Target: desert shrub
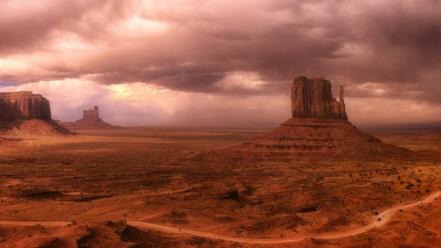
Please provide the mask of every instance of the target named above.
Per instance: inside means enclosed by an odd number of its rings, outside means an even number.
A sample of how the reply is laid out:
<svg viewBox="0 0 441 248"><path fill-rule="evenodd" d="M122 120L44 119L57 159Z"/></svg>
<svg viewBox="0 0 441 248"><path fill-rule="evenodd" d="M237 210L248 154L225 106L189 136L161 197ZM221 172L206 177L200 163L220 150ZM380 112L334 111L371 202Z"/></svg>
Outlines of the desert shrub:
<svg viewBox="0 0 441 248"><path fill-rule="evenodd" d="M40 200L57 198L63 196L63 194L58 191L51 190L38 188L32 188L30 189L26 189L21 191L19 195L20 196L24 198L27 198L35 200Z"/></svg>
<svg viewBox="0 0 441 248"><path fill-rule="evenodd" d="M93 229L88 228L87 230L88 232L87 234L81 237L77 240L77 247L80 248L88 248L90 247L88 243L97 235L97 231Z"/></svg>
<svg viewBox="0 0 441 248"><path fill-rule="evenodd" d="M239 191L235 189L233 190L231 190L219 195L217 198L218 199L223 200L227 200L240 201L241 197Z"/></svg>
<svg viewBox="0 0 441 248"><path fill-rule="evenodd" d="M253 187L249 186L247 186L245 190L242 192L244 195L251 196L255 191L255 189Z"/></svg>
<svg viewBox="0 0 441 248"><path fill-rule="evenodd" d="M299 209L298 212L303 213L315 212L316 211L319 209L317 206L311 205L307 205L309 206L304 206Z"/></svg>
<svg viewBox="0 0 441 248"><path fill-rule="evenodd" d="M186 244L192 245L190 246L203 247L215 247L215 241L199 237L194 237Z"/></svg>
<svg viewBox="0 0 441 248"><path fill-rule="evenodd" d="M133 248L162 248L175 247L177 246L176 242L172 239L167 237L161 236L151 231L144 231L131 226L127 226L120 234L122 241L134 243Z"/></svg>
<svg viewBox="0 0 441 248"><path fill-rule="evenodd" d="M187 217L187 213L183 210L173 210L169 215L171 218L176 219L185 219Z"/></svg>

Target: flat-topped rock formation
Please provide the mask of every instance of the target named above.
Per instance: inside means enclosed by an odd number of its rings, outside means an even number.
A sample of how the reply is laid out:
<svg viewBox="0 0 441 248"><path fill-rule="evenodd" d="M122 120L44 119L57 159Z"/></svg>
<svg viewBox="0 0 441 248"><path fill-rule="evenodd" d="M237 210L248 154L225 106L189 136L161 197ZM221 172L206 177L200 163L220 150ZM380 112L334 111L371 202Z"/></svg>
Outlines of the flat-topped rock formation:
<svg viewBox="0 0 441 248"><path fill-rule="evenodd" d="M326 118L348 120L345 110L345 106L342 85L340 88L340 97L338 102L333 96L332 93L331 82L321 78L315 78L311 79L301 76L295 79L292 86L292 95L291 99L292 113L292 117L310 117L320 119Z"/></svg>
<svg viewBox="0 0 441 248"><path fill-rule="evenodd" d="M8 136L37 135L49 135L49 136L66 134L71 133L51 119L51 113L50 102L44 97L38 94L34 94L29 91L24 91L22 92L14 92L0 93L0 134Z"/></svg>
<svg viewBox="0 0 441 248"><path fill-rule="evenodd" d="M343 92L343 87L340 88L340 99L336 100L332 95L331 82L321 78L310 79L305 77L298 77L293 81L291 102L292 110L292 118L283 123L280 127L267 134L233 148L233 150L238 151L250 152L253 154L262 154L268 158L273 158L278 155L290 156L294 155L304 157L317 158L359 156L370 156L374 154L387 153L402 153L404 149L384 144L378 139L359 130L348 121L348 117L346 113Z"/></svg>
<svg viewBox="0 0 441 248"><path fill-rule="evenodd" d="M11 121L28 119L32 119L51 120L51 110L49 101L41 95L35 94L29 91L25 91L21 92L0 93L0 121Z"/></svg>
<svg viewBox="0 0 441 248"><path fill-rule="evenodd" d="M83 111L83 118L74 122L62 122L61 124L67 128L73 130L98 129L104 129L121 128L110 124L103 121L100 117L99 111L99 107L98 106L94 106L93 108L86 110Z"/></svg>

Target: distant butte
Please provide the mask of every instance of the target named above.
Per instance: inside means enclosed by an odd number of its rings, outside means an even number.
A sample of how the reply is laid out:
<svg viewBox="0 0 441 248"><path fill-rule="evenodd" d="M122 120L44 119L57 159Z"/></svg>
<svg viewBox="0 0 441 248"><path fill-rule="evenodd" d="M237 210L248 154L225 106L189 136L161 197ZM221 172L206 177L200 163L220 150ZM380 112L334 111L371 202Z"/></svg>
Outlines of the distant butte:
<svg viewBox="0 0 441 248"><path fill-rule="evenodd" d="M33 93L29 91L24 91L20 92L8 92L0 93L0 134L8 136L39 135L50 135L69 134L70 132L57 124L51 117L51 109L49 101L41 95Z"/></svg>
<svg viewBox="0 0 441 248"><path fill-rule="evenodd" d="M121 128L110 124L103 121L100 117L99 107L98 106L94 106L93 108L86 110L83 111L83 118L74 122L62 122L61 124L65 127L71 130L76 130L97 129L108 129Z"/></svg>
<svg viewBox="0 0 441 248"><path fill-rule="evenodd" d="M260 154L268 158L273 158L278 155L290 157L293 155L303 157L317 158L363 156L370 156L375 154L394 153L402 153L404 149L382 143L379 139L364 133L359 130L348 121L348 117L346 113L345 108L343 87L340 87L340 97L338 100L333 97L331 82L322 78L309 78L301 76L295 79L292 85L291 108L292 116L293 117L271 132L246 143L233 148L234 150L249 152L256 154Z"/></svg>

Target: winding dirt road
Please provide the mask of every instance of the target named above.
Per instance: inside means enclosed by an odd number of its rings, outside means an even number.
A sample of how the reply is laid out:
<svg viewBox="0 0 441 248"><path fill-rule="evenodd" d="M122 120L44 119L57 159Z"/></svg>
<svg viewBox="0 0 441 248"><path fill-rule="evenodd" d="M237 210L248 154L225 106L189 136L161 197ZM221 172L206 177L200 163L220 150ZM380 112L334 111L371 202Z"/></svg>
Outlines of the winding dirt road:
<svg viewBox="0 0 441 248"><path fill-rule="evenodd" d="M397 211L415 207L419 205L430 203L441 197L441 191L437 191L420 201L412 203L399 205L384 211L375 216L370 224L354 229L316 234L305 234L282 239L264 238L247 238L235 237L207 232L181 228L159 224L139 221L127 221L127 224L138 228L157 231L165 233L176 234L182 234L223 241L250 244L279 244L300 242L301 241L310 238L325 240L335 239L348 237L364 233L374 228L380 227L388 223ZM50 228L69 226L73 222L38 222L16 221L0 221L0 226L7 226L11 227L24 226L32 226L39 225Z"/></svg>
<svg viewBox="0 0 441 248"><path fill-rule="evenodd" d="M269 239L253 238L246 238L234 237L206 232L180 228L164 225L138 221L128 221L127 224L141 229L148 229L166 233L177 234L185 234L204 238L222 240L231 242L251 244L279 244L300 242L301 241L310 238L325 240L335 239L348 237L364 233L374 228L380 227L388 223L397 211L406 209L432 202L441 196L441 191L438 191L417 202L407 204L399 205L384 211L375 216L370 224L355 229L323 233L319 234L308 234L295 236L290 238L279 239L267 238Z"/></svg>
<svg viewBox="0 0 441 248"><path fill-rule="evenodd" d="M0 226L7 227L26 227L35 226L39 225L48 228L53 228L66 227L74 223L70 222L60 221L47 222L29 221L0 221Z"/></svg>
<svg viewBox="0 0 441 248"><path fill-rule="evenodd" d="M270 244L293 243L298 242L303 240L309 236L297 236L292 238L284 239L272 239L250 238L246 238L234 237L207 232L197 231L188 229L184 229L163 225L151 223L136 221L128 221L127 224L141 229L145 229L157 231L166 233L175 234L183 234L205 238L226 241L231 242L251 244Z"/></svg>

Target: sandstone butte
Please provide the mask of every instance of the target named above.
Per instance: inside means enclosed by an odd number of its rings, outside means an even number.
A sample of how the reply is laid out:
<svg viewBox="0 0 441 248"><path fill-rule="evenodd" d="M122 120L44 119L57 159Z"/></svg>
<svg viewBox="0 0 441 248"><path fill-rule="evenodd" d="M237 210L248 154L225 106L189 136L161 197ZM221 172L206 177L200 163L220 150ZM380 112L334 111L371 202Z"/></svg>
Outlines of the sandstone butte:
<svg viewBox="0 0 441 248"><path fill-rule="evenodd" d="M67 134L70 133L52 120L50 102L46 98L41 95L33 93L29 91L24 91L22 92L14 92L0 93L0 134L5 135L19 136L26 135L54 135Z"/></svg>
<svg viewBox="0 0 441 248"><path fill-rule="evenodd" d="M274 158L280 155L288 158L293 156L315 158L338 157L350 157L354 156L358 157L369 156L380 154L402 154L407 150L390 145L385 144L378 139L362 132L349 122L345 108L343 87L340 87L340 96L338 100L333 97L331 82L322 78L308 78L303 76L299 76L293 81L291 92L291 109L292 117L277 128L271 132L255 139L233 148L233 150L246 152L249 154L258 154L263 157Z"/></svg>
<svg viewBox="0 0 441 248"><path fill-rule="evenodd" d="M99 107L98 106L94 106L93 108L86 110L83 111L83 117L80 119L74 122L65 122L60 124L67 128L72 130L97 129L106 129L119 128L103 121L100 117Z"/></svg>
<svg viewBox="0 0 441 248"><path fill-rule="evenodd" d="M345 110L343 87L340 87L340 96L339 101L335 99L332 94L331 82L321 78L310 79L300 76L295 79L292 86L291 98L292 118L300 118L307 117L321 119L337 119L348 120Z"/></svg>
<svg viewBox="0 0 441 248"><path fill-rule="evenodd" d="M51 110L49 101L41 95L34 94L28 91L19 92L0 93L0 121L13 121L27 119L32 119L51 120Z"/></svg>

